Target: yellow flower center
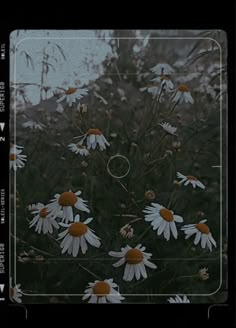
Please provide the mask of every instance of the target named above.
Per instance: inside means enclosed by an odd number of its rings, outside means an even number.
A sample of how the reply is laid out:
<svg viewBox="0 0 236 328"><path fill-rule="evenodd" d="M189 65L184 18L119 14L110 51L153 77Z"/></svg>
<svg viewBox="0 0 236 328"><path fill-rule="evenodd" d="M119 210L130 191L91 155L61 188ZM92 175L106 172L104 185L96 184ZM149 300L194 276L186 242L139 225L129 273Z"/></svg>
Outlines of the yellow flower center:
<svg viewBox="0 0 236 328"><path fill-rule="evenodd" d="M84 223L80 222L76 222L72 224L71 224L68 231L71 236L75 237L79 237L83 235L87 232L88 228L87 227Z"/></svg>
<svg viewBox="0 0 236 328"><path fill-rule="evenodd" d="M137 264L141 262L142 262L143 258L143 255L141 251L137 249L132 249L128 250L125 256L126 262L130 264Z"/></svg>
<svg viewBox="0 0 236 328"><path fill-rule="evenodd" d="M184 92L189 92L190 88L189 90L189 87L186 85L183 84L179 86L178 89L179 91Z"/></svg>
<svg viewBox="0 0 236 328"><path fill-rule="evenodd" d="M208 226L207 225L202 223L199 223L195 225L198 230L202 233L207 234L209 234L210 230Z"/></svg>
<svg viewBox="0 0 236 328"><path fill-rule="evenodd" d="M89 129L87 132L87 134L92 135L101 135L102 133L99 129L95 128L96 129Z"/></svg>
<svg viewBox="0 0 236 328"><path fill-rule="evenodd" d="M46 218L48 214L46 207L44 208L42 208L39 213L39 216L42 218Z"/></svg>
<svg viewBox="0 0 236 328"><path fill-rule="evenodd" d="M188 180L198 181L196 180L198 180L196 177L192 176L186 176Z"/></svg>
<svg viewBox="0 0 236 328"><path fill-rule="evenodd" d="M76 203L78 198L77 197L73 192L65 192L61 194L58 201L61 206L72 206Z"/></svg>
<svg viewBox="0 0 236 328"><path fill-rule="evenodd" d="M65 94L68 95L75 93L77 90L76 88L69 88L66 92L65 90Z"/></svg>
<svg viewBox="0 0 236 328"><path fill-rule="evenodd" d="M100 297L98 296L107 296L110 292L110 285L104 281L100 281L96 283L93 288L93 292L96 296Z"/></svg>
<svg viewBox="0 0 236 328"><path fill-rule="evenodd" d="M9 159L10 157L10 161L15 161L17 157L16 154L12 153L14 154L10 154Z"/></svg>
<svg viewBox="0 0 236 328"><path fill-rule="evenodd" d="M174 217L171 211L165 208L163 208L160 210L160 214L163 219L169 222L170 222L174 220Z"/></svg>

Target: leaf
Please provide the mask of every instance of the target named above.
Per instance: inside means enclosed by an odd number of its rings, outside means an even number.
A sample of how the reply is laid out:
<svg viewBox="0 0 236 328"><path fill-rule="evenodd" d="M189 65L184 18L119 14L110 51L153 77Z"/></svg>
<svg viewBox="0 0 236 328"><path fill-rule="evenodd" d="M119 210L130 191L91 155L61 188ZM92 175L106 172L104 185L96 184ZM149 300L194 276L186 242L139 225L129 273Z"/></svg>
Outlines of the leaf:
<svg viewBox="0 0 236 328"><path fill-rule="evenodd" d="M34 71L34 66L32 57L25 51L23 51L19 54L21 55L24 54L25 55L27 67L29 67L31 64L31 66Z"/></svg>
<svg viewBox="0 0 236 328"><path fill-rule="evenodd" d="M204 40L205 39L201 39L199 40L198 40L192 49L187 56L188 58L197 48ZM211 34L211 31L205 31L200 33L199 32L199 36L205 36L205 37Z"/></svg>
<svg viewBox="0 0 236 328"><path fill-rule="evenodd" d="M54 70L52 71L55 71L55 69L53 65L47 62L43 61L42 62L46 67L46 71L47 69L46 73L50 72L49 71L49 67L50 67Z"/></svg>
<svg viewBox="0 0 236 328"><path fill-rule="evenodd" d="M58 44L54 43L53 43L57 48L61 54L65 61L66 61L66 57L63 50Z"/></svg>
<svg viewBox="0 0 236 328"><path fill-rule="evenodd" d="M193 64L195 61L208 54L212 54L212 53L217 51L220 49L215 49L213 50L209 50L202 52L199 54L198 54L194 57L189 59L186 63L186 65L191 64Z"/></svg>

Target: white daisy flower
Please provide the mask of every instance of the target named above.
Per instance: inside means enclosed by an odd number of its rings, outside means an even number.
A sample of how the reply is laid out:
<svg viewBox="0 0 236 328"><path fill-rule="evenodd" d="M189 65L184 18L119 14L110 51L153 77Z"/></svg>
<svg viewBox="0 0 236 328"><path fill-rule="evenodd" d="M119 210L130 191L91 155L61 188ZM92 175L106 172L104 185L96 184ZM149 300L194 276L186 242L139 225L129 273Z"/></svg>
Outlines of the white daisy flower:
<svg viewBox="0 0 236 328"><path fill-rule="evenodd" d="M21 146L14 144L10 143L10 154L19 154L24 150L22 149L25 147Z"/></svg>
<svg viewBox="0 0 236 328"><path fill-rule="evenodd" d="M50 233L52 234L53 232L53 227L57 229L59 229L59 226L54 217L52 220L51 217L46 206L44 204L40 203L39 203L35 205L34 210L30 213L35 214L36 214L32 221L30 222L29 227L30 228L36 225L35 232L41 233L41 231L45 234L49 232Z"/></svg>
<svg viewBox="0 0 236 328"><path fill-rule="evenodd" d="M196 177L192 176L186 176L182 174L179 172L177 172L177 178L181 179L182 180L178 182L181 184L184 183L184 186L186 186L190 184L194 187L192 188L196 188L196 186L201 187L199 188L205 189L205 187Z"/></svg>
<svg viewBox="0 0 236 328"><path fill-rule="evenodd" d="M189 87L187 85L181 84L183 85L180 85L174 94L172 101L181 104L182 102L194 104L194 100L191 95Z"/></svg>
<svg viewBox="0 0 236 328"><path fill-rule="evenodd" d="M42 123L31 120L28 121L22 124L22 127L25 128L30 128L32 130L40 130L42 131L46 126L43 124Z"/></svg>
<svg viewBox="0 0 236 328"><path fill-rule="evenodd" d="M77 196L81 195L81 191L76 191L78 192L74 193L70 190L71 191L64 192L60 195L61 194L55 194L54 197L55 197L51 202L51 203L47 205L48 210L52 218L61 217L61 211L63 212L62 217L62 223L64 220L67 224L70 220L72 223L73 219L73 211L72 207L74 207L79 210L89 213L90 211L85 203L86 201L79 197Z"/></svg>
<svg viewBox="0 0 236 328"><path fill-rule="evenodd" d="M142 275L143 278L147 278L147 274L145 266L146 266L156 270L157 266L148 260L151 258L152 254L144 252L146 248L140 244L138 244L135 248L131 248L128 244L125 248L121 248L121 252L110 251L108 254L114 257L121 258L119 261L113 264L114 267L118 267L126 263L123 278L123 280L128 281L132 281L134 277L135 277L138 281Z"/></svg>
<svg viewBox="0 0 236 328"><path fill-rule="evenodd" d="M99 248L101 244L99 239L87 225L89 223L94 219L92 218L87 218L84 222L80 222L80 216L76 215L73 223L70 224L58 223L62 226L68 228L62 232L57 236L59 236L58 240L64 238L59 246L62 248L62 255L67 251L69 255L73 254L73 258L77 256L79 252L79 247L84 255L88 249L87 243L94 247Z"/></svg>
<svg viewBox="0 0 236 328"><path fill-rule="evenodd" d="M197 245L201 240L201 247L204 248L208 247L211 252L212 252L212 243L216 248L216 242L213 237L208 226L204 223L208 220L205 219L196 224L191 224L185 225L180 229L183 230L186 235L185 238L186 239L190 238L192 235L196 234L194 241L194 245Z"/></svg>
<svg viewBox="0 0 236 328"><path fill-rule="evenodd" d="M27 156L22 154L21 155L22 151L23 147L22 147L15 145L11 144L10 147L9 161L10 169L14 169L12 170L16 171L18 167L19 168L23 168L25 165L25 163L23 162L27 161Z"/></svg>
<svg viewBox="0 0 236 328"><path fill-rule="evenodd" d="M161 88L164 90L171 90L175 87L174 86L172 82L169 77L165 75L161 75L160 77L157 77L151 80L152 81L157 82L161 82Z"/></svg>
<svg viewBox="0 0 236 328"><path fill-rule="evenodd" d="M182 299L179 295L176 295L175 298L170 297L168 300L169 303L190 303L190 301L187 297L186 294L185 296L184 294Z"/></svg>
<svg viewBox="0 0 236 328"><path fill-rule="evenodd" d="M72 143L68 145L68 148L73 152L76 154L80 154L82 156L87 156L89 155L89 151L87 150L85 146L84 146L80 143L75 144L73 143Z"/></svg>
<svg viewBox="0 0 236 328"><path fill-rule="evenodd" d="M177 128L176 127L172 127L169 123L165 122L159 124L164 130L165 131L169 134L177 136L176 132L177 130Z"/></svg>
<svg viewBox="0 0 236 328"><path fill-rule="evenodd" d="M147 92L148 92L154 96L159 95L159 90L160 92L159 87L155 86L149 86L146 88Z"/></svg>
<svg viewBox="0 0 236 328"><path fill-rule="evenodd" d="M157 75L171 75L174 71L174 69L168 64L164 63L160 63L158 64L152 68L150 70Z"/></svg>
<svg viewBox="0 0 236 328"><path fill-rule="evenodd" d="M69 105L69 107L72 107L72 104L77 101L75 100L80 100L83 96L87 95L88 91L88 89L86 88L70 88L64 92L64 94L56 101L59 103L66 99L66 101Z"/></svg>
<svg viewBox="0 0 236 328"><path fill-rule="evenodd" d="M153 226L153 230L157 230L157 235L161 235L164 231L164 238L167 240L171 239L170 238L170 233L171 231L173 235L176 240L178 236L178 234L175 222L179 222L179 223L183 222L183 218L181 216L175 215L174 216L174 212L156 203L151 203L152 206L148 206L142 211L147 214L145 216L145 221L151 221L151 225Z"/></svg>
<svg viewBox="0 0 236 328"><path fill-rule="evenodd" d="M88 302L89 303L121 303L121 301L125 299L125 298L120 295L120 293L114 288L118 288L117 284L113 282L113 279L106 279L103 281L95 280L95 282L90 282L84 292L85 295L83 296L82 300L86 300L86 299L90 298Z"/></svg>
<svg viewBox="0 0 236 328"><path fill-rule="evenodd" d="M21 296L22 298L22 292L20 288L21 285L20 284L16 284L13 288L12 285L12 279L10 279L10 294L9 296L10 298L13 302L22 303Z"/></svg>
<svg viewBox="0 0 236 328"><path fill-rule="evenodd" d="M149 86L140 88L140 90L141 92L146 91L154 96L155 96L159 94L159 90L160 88L158 86L148 85Z"/></svg>
<svg viewBox="0 0 236 328"><path fill-rule="evenodd" d="M92 129L89 129L81 141L82 144L84 140L87 139L87 149L95 149L98 144L99 146L101 151L106 149L106 145L109 146L110 146L109 142L106 139L100 130L96 128Z"/></svg>
<svg viewBox="0 0 236 328"><path fill-rule="evenodd" d="M165 101L164 97L164 93L161 93L160 90L161 90L159 86L151 85L150 86L144 87L139 89L141 92L146 91L151 94L153 99L157 98L158 96L158 100L161 104L162 103Z"/></svg>

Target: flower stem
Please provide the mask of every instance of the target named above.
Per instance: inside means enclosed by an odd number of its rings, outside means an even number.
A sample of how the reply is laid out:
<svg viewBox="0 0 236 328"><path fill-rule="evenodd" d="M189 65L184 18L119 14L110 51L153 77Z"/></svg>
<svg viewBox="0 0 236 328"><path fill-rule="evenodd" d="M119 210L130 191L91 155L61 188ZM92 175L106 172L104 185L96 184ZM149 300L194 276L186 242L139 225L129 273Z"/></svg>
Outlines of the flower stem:
<svg viewBox="0 0 236 328"><path fill-rule="evenodd" d="M179 101L179 99L173 106L167 116L168 117L172 114L176 106L178 105Z"/></svg>

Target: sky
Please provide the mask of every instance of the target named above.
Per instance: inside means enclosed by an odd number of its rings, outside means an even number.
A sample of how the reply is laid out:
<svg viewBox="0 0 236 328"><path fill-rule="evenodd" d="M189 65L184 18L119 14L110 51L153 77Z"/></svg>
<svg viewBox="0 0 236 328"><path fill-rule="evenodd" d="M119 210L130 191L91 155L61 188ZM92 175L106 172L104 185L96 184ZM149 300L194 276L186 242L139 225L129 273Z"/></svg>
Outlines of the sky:
<svg viewBox="0 0 236 328"><path fill-rule="evenodd" d="M96 80L103 72L103 67L102 63L106 57L112 50L108 42L110 39L111 30L99 31L102 38L98 39L94 30L87 30L79 31L67 30L63 31L55 30L16 30L11 33L10 40L11 57L10 58L10 71L11 83L15 84L24 83L29 83L26 88L27 97L33 105L37 105L40 101L40 95L39 86L41 82L42 64L43 61L48 63L48 73L46 77L45 84L51 88L48 92L47 97L50 98L56 88L65 88L77 86L79 80L79 86L85 85L92 81ZM48 58L43 60L43 54L44 50Z"/></svg>

